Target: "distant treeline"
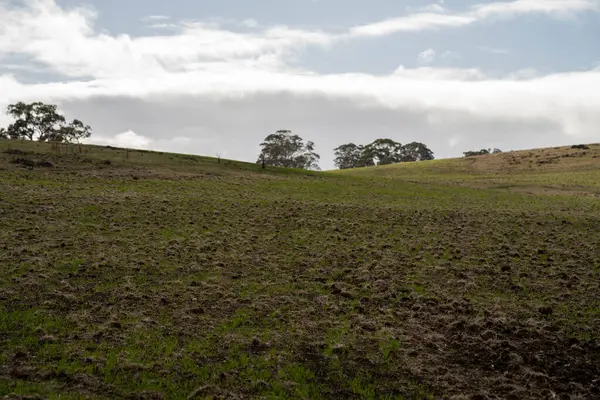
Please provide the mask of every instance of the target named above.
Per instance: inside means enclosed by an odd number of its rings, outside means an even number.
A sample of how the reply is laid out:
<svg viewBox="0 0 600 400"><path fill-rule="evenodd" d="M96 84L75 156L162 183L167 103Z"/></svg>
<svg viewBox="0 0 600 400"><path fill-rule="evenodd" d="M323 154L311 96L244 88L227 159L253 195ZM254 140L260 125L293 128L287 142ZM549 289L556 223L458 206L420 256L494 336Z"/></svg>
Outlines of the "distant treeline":
<svg viewBox="0 0 600 400"><path fill-rule="evenodd" d="M503 152L499 149L495 148L493 150L491 149L483 149L476 151L468 151L463 153L465 157L477 156L491 154L496 154L501 153Z"/></svg>
<svg viewBox="0 0 600 400"><path fill-rule="evenodd" d="M351 143L341 145L335 149L335 165L341 169L355 168L406 162L434 159L434 153L423 143L414 142L403 145L391 139L378 139L367 145L358 145ZM261 144L261 150L257 162L265 166L273 166L319 170L320 155L315 152L315 142L309 141L305 144L303 138L297 135L293 135L290 130L281 130L266 137Z"/></svg>

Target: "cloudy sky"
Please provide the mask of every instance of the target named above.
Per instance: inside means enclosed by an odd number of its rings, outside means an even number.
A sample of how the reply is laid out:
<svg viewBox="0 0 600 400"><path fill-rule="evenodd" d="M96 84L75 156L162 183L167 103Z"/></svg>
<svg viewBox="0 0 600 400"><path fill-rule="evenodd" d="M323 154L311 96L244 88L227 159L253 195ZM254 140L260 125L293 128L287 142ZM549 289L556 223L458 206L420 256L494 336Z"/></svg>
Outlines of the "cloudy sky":
<svg viewBox="0 0 600 400"><path fill-rule="evenodd" d="M84 0L0 0L0 108L17 101L48 101L57 103L68 117L82 119L94 129L92 142L206 155L220 154L228 158L255 161L261 139L279 129L288 129L316 143L324 169L333 168L333 147L346 142L367 143L379 137L389 137L403 143L415 141L425 142L439 157L460 156L464 150L498 147L504 150L600 141L600 0L524 0L502 1L441 0L437 2L417 0ZM0 127L11 121L1 114Z"/></svg>

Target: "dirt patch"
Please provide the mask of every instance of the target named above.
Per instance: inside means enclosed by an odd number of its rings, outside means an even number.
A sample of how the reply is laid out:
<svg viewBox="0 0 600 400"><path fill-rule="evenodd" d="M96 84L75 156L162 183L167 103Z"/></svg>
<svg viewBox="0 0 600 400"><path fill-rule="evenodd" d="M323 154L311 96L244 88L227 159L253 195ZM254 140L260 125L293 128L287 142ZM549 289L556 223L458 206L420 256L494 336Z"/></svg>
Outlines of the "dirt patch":
<svg viewBox="0 0 600 400"><path fill-rule="evenodd" d="M567 339L556 334L556 330L549 326L542 327L530 326L514 320L487 318L477 323L455 323L449 328L447 336L448 343L454 351L447 361L458 368L472 370L474 375L487 382L485 386L490 387L490 392L503 398L534 398L577 395L583 398L597 398L600 394L600 347L596 341L580 341L573 338ZM521 383L516 385L510 381Z"/></svg>

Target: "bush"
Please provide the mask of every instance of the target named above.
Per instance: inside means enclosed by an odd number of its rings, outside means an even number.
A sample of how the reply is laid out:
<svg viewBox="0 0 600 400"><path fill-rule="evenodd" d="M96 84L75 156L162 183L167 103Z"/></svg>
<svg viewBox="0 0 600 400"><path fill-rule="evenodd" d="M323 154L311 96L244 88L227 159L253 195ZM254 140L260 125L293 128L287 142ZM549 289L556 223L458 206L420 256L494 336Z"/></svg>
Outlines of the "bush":
<svg viewBox="0 0 600 400"><path fill-rule="evenodd" d="M37 161L25 158L18 158L16 159L11 161L11 163L20 165L31 168L36 167L53 167L53 164L48 161Z"/></svg>

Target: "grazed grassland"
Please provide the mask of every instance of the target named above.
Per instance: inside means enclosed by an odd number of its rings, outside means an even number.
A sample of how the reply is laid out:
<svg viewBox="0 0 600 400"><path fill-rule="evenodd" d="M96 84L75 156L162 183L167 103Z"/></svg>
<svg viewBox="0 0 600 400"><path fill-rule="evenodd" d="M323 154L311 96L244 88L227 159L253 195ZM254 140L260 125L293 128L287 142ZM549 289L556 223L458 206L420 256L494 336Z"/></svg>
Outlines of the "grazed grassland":
<svg viewBox="0 0 600 400"><path fill-rule="evenodd" d="M599 177L600 161L600 144L590 144L584 149L574 149L570 146L509 152L491 155L448 160L439 160L422 163L405 163L374 168L340 171L343 173L364 176L384 177L419 182L436 182L451 185L460 185L469 187L506 189L514 191L553 194L600 195L600 181Z"/></svg>
<svg viewBox="0 0 600 400"><path fill-rule="evenodd" d="M519 169L505 161L492 168L489 159L440 161L338 173L307 173L289 170L261 170L257 165L181 155L133 152L89 146L79 155L54 155L48 145L0 141L0 395L12 398L127 398L131 399L240 398L362 398L371 399L454 398L596 398L600 396L600 202L594 194L600 180L600 160L591 159L585 167L547 163ZM463 167L470 162L489 165L476 173ZM558 189L548 194L541 193L546 185ZM514 190L515 186L527 187L529 194Z"/></svg>

